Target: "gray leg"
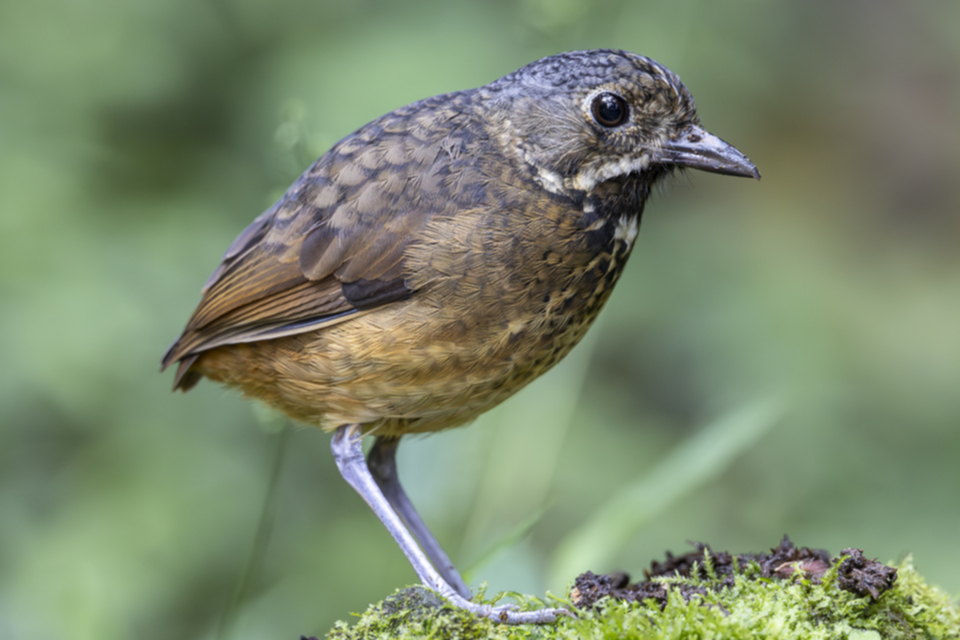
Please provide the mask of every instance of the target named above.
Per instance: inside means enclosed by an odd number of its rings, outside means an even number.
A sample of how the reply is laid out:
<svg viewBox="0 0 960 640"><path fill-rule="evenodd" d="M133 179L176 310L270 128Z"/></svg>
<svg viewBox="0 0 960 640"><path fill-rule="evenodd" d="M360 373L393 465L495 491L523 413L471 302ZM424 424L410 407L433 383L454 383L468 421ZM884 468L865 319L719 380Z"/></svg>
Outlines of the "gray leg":
<svg viewBox="0 0 960 640"><path fill-rule="evenodd" d="M456 590L458 594L467 599L471 598L471 591L455 567L420 517L407 496L400 483L396 464L396 453L400 439L380 436L375 439L374 444L367 457L367 465L374 479L387 500L408 530L413 536L443 579Z"/></svg>
<svg viewBox="0 0 960 640"><path fill-rule="evenodd" d="M545 609L527 612L519 612L511 605L494 607L490 605L479 605L464 598L440 576L420 549L384 496L370 472L364 459L361 443L362 436L358 425L346 425L338 428L332 439L331 446L334 458L343 477L363 498L381 521L401 548L424 585L436 591L455 606L498 622L510 624L539 623L550 623L555 621L558 615L570 615L565 609Z"/></svg>

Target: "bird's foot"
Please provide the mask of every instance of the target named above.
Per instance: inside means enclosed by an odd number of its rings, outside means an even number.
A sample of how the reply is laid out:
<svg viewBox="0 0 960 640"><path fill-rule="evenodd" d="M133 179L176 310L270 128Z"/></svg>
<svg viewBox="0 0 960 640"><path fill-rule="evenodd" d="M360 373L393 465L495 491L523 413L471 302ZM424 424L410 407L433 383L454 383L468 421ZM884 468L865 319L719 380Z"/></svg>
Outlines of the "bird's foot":
<svg viewBox="0 0 960 640"><path fill-rule="evenodd" d="M479 604L465 599L456 594L444 595L448 601L455 606L469 611L477 616L487 618L495 622L514 625L525 624L547 624L554 623L560 617L564 616L575 617L574 613L568 609L556 608L547 608L531 611L519 611L517 605L510 604L495 606L487 604Z"/></svg>

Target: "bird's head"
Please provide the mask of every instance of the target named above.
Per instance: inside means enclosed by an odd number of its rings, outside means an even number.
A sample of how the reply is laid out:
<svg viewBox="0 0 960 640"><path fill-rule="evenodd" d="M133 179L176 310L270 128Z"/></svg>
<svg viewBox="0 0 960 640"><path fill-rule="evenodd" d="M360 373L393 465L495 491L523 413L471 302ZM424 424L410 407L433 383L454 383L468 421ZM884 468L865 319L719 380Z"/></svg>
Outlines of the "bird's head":
<svg viewBox="0 0 960 640"><path fill-rule="evenodd" d="M692 96L673 72L649 58L619 50L595 50L565 53L541 59L481 89L483 100L497 105L501 120L497 125L503 143L514 148L523 161L531 165L543 187L556 193L590 192L600 183L632 174L648 177L650 183L680 166L731 175L760 178L758 170L739 150L701 128Z"/></svg>

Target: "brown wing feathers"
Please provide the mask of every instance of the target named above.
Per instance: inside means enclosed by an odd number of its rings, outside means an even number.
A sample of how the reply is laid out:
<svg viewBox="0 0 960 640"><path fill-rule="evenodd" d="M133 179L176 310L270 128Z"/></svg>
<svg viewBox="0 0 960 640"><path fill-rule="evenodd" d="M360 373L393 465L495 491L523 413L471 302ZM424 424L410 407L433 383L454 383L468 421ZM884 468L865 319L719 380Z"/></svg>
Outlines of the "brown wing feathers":
<svg viewBox="0 0 960 640"><path fill-rule="evenodd" d="M449 153L442 148L451 129L438 132L434 140L411 140L401 133L384 133L391 126L397 132L408 129L390 121L417 115L396 113L385 116L383 126L369 125L340 143L308 170L275 206L260 216L235 239L203 290L203 297L181 337L166 351L162 366L181 360L174 387L189 388L199 377L189 370L198 353L220 346L267 339L314 330L352 314L408 297L412 292L406 287L403 260L406 245L415 240L433 212L422 205L421 192L437 180Z"/></svg>

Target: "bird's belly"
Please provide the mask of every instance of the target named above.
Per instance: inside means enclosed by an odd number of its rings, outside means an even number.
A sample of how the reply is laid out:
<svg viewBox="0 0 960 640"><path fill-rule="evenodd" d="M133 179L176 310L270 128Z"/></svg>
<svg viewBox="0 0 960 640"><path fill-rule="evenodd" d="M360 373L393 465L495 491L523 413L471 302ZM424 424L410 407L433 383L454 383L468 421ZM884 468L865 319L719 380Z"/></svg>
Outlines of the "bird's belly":
<svg viewBox="0 0 960 640"><path fill-rule="evenodd" d="M293 418L331 430L343 424L362 424L367 432L398 435L441 430L465 424L509 397L557 363L580 341L606 301L625 260L629 246L600 254L561 286L551 283L530 287L523 297L505 305L494 289L489 300L471 303L473 313L466 313L447 297L444 304L432 304L428 296L388 305L324 330L258 343L255 349L243 344L217 348L205 353L196 365L205 376L241 389L246 395L259 398Z"/></svg>

